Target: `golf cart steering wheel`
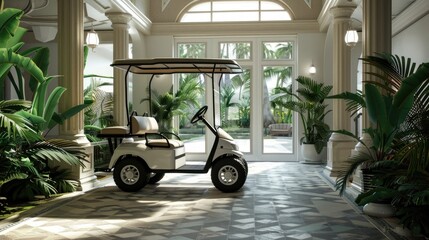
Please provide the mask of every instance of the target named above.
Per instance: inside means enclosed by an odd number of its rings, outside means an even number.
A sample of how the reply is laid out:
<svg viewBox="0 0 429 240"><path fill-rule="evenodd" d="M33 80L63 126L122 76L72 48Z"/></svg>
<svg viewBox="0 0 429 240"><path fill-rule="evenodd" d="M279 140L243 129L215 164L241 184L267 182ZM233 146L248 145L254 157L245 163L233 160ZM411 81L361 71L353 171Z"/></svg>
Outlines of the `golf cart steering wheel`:
<svg viewBox="0 0 429 240"><path fill-rule="evenodd" d="M191 123L194 124L200 120L200 119L204 117L205 113L207 112L208 106L206 105L204 106L198 110L196 114L195 114L191 120Z"/></svg>

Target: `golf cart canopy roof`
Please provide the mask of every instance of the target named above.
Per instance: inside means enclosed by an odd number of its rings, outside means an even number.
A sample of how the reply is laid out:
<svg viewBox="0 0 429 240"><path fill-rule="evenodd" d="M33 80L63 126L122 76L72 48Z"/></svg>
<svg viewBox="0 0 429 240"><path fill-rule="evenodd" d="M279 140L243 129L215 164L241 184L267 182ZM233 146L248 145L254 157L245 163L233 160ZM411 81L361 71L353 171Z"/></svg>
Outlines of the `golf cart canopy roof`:
<svg viewBox="0 0 429 240"><path fill-rule="evenodd" d="M135 74L151 74L156 75L180 73L205 73L209 74L220 73L242 73L242 70L236 61L228 59L202 59L180 58L155 58L151 59L119 59L114 61L111 66L124 69Z"/></svg>

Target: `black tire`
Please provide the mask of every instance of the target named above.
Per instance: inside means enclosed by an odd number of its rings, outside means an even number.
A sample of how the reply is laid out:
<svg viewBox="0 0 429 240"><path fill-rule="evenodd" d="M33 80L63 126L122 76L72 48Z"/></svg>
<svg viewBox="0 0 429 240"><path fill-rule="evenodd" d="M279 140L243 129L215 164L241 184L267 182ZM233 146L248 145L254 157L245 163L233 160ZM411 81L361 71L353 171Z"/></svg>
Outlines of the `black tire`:
<svg viewBox="0 0 429 240"><path fill-rule="evenodd" d="M150 176L150 178L148 182L150 184L154 184L160 181L165 175L165 173L151 173Z"/></svg>
<svg viewBox="0 0 429 240"><path fill-rule="evenodd" d="M149 172L142 161L140 159L133 157L126 157L117 163L114 168L113 176L115 184L122 190L126 192L135 192L143 188L149 181L150 176Z"/></svg>
<svg viewBox="0 0 429 240"><path fill-rule="evenodd" d="M245 168L246 172L246 177L248 173L248 165L247 161L243 158L241 158L239 159Z"/></svg>
<svg viewBox="0 0 429 240"><path fill-rule="evenodd" d="M243 163L239 160L235 158L223 158L214 162L211 172L211 177L213 185L219 190L226 193L235 192L239 190L244 184L246 180L247 176L247 172Z"/></svg>

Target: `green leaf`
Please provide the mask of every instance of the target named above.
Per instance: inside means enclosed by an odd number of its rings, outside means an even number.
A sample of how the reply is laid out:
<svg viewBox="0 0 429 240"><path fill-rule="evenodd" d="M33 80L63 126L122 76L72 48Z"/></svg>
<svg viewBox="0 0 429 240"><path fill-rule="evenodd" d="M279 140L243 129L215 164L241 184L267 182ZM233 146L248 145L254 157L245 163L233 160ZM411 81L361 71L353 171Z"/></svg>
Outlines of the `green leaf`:
<svg viewBox="0 0 429 240"><path fill-rule="evenodd" d="M20 19L23 15L23 11L18 9L10 8L9 8L2 10L0 13L0 46L1 48L10 46L8 44L9 40L14 37L15 33L18 28L20 23Z"/></svg>
<svg viewBox="0 0 429 240"><path fill-rule="evenodd" d="M43 73L45 77L47 74L49 63L49 58L50 56L49 52L49 48L45 47L41 48L39 48L36 52L35 56L32 58L34 62L40 69ZM34 92L36 90L38 82L36 78L33 75L30 79L29 85L31 90Z"/></svg>
<svg viewBox="0 0 429 240"><path fill-rule="evenodd" d="M40 140L40 135L35 132L32 127L33 127L31 123L23 114L26 111L18 111L24 109L28 106L28 102L20 100L8 100L6 101L0 101L0 127L4 129L7 133L7 135L11 140L15 140L18 136L30 142L36 140Z"/></svg>
<svg viewBox="0 0 429 240"><path fill-rule="evenodd" d="M414 94L423 82L429 78L429 63L424 63L419 67L415 73L411 75L407 78L403 80L401 86L398 91L395 95L393 101L393 107L395 111L400 111L400 119L404 119L406 115L409 111L411 109L414 98Z"/></svg>
<svg viewBox="0 0 429 240"><path fill-rule="evenodd" d="M66 90L64 87L56 87L51 93L48 98L46 102L46 105L43 112L43 118L45 119L46 123L50 123L53 115L56 110L57 107L60 99L62 95ZM41 130L43 131L47 129L48 129L48 124L45 124Z"/></svg>
<svg viewBox="0 0 429 240"><path fill-rule="evenodd" d="M17 112L16 114L17 114L24 117L29 120L32 124L34 126L38 126L47 122L43 119L43 117L38 116L31 113L30 112L21 110L22 111Z"/></svg>
<svg viewBox="0 0 429 240"><path fill-rule="evenodd" d="M391 128L390 123L388 119L388 115L385 106L386 106L385 99L379 91L375 85L369 84L365 84L365 97L367 106L367 110L370 121L378 127L383 129L384 132L390 132Z"/></svg>
<svg viewBox="0 0 429 240"><path fill-rule="evenodd" d="M88 46L85 45L84 48L84 69L86 67L88 54L88 50L89 50Z"/></svg>
<svg viewBox="0 0 429 240"><path fill-rule="evenodd" d="M361 91L356 92L358 93L344 92L339 94L328 96L327 99L341 99L346 101L346 110L352 113L350 114L354 116L357 112L363 108L366 108L366 104L364 96L363 96Z"/></svg>
<svg viewBox="0 0 429 240"><path fill-rule="evenodd" d="M368 203L381 203L385 202L390 203L392 200L398 193L396 190L383 187L379 187L364 193L362 193L357 197L355 201L358 205L362 206Z"/></svg>
<svg viewBox="0 0 429 240"><path fill-rule="evenodd" d="M0 64L6 63L9 64L13 64L18 66L30 73L30 75L34 77L37 81L42 82L45 80L43 72L39 69L37 65L30 59L32 58L24 57L16 53L14 53L12 49L5 49L1 48L0 51Z"/></svg>
<svg viewBox="0 0 429 240"><path fill-rule="evenodd" d="M56 116L51 119L51 121L48 126L48 129L50 129L56 125L57 124L61 124L66 120L72 117L77 114L81 111L89 106L93 103L92 99L91 101L86 101L86 103L80 104L72 107L66 110L65 112L56 114Z"/></svg>
<svg viewBox="0 0 429 240"><path fill-rule="evenodd" d="M32 104L31 113L38 116L43 116L43 110L45 106L45 97L48 85L48 83L46 80L45 82L39 83L38 87L37 87L35 93L34 91L34 96Z"/></svg>
<svg viewBox="0 0 429 240"><path fill-rule="evenodd" d="M10 68L14 65L10 63L4 63L0 62L0 78L2 78L6 77L3 75L7 75L10 70ZM12 49L13 52L17 52L23 45L23 43L18 43L9 49ZM3 79L1 80L4 81Z"/></svg>

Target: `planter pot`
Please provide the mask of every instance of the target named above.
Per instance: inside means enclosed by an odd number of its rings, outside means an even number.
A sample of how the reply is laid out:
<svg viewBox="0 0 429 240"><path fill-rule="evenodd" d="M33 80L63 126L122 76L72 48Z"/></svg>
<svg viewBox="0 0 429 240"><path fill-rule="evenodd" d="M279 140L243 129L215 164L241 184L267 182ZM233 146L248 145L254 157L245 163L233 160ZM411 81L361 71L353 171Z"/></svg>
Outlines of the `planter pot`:
<svg viewBox="0 0 429 240"><path fill-rule="evenodd" d="M317 153L315 149L314 144L302 144L301 147L302 156L304 161L302 162L307 163L321 163L323 159L324 154L324 151L323 151L319 154Z"/></svg>
<svg viewBox="0 0 429 240"><path fill-rule="evenodd" d="M379 217L384 218L393 217L395 213L395 210L391 204L387 203L367 203L363 208L363 212L367 215L375 217Z"/></svg>

